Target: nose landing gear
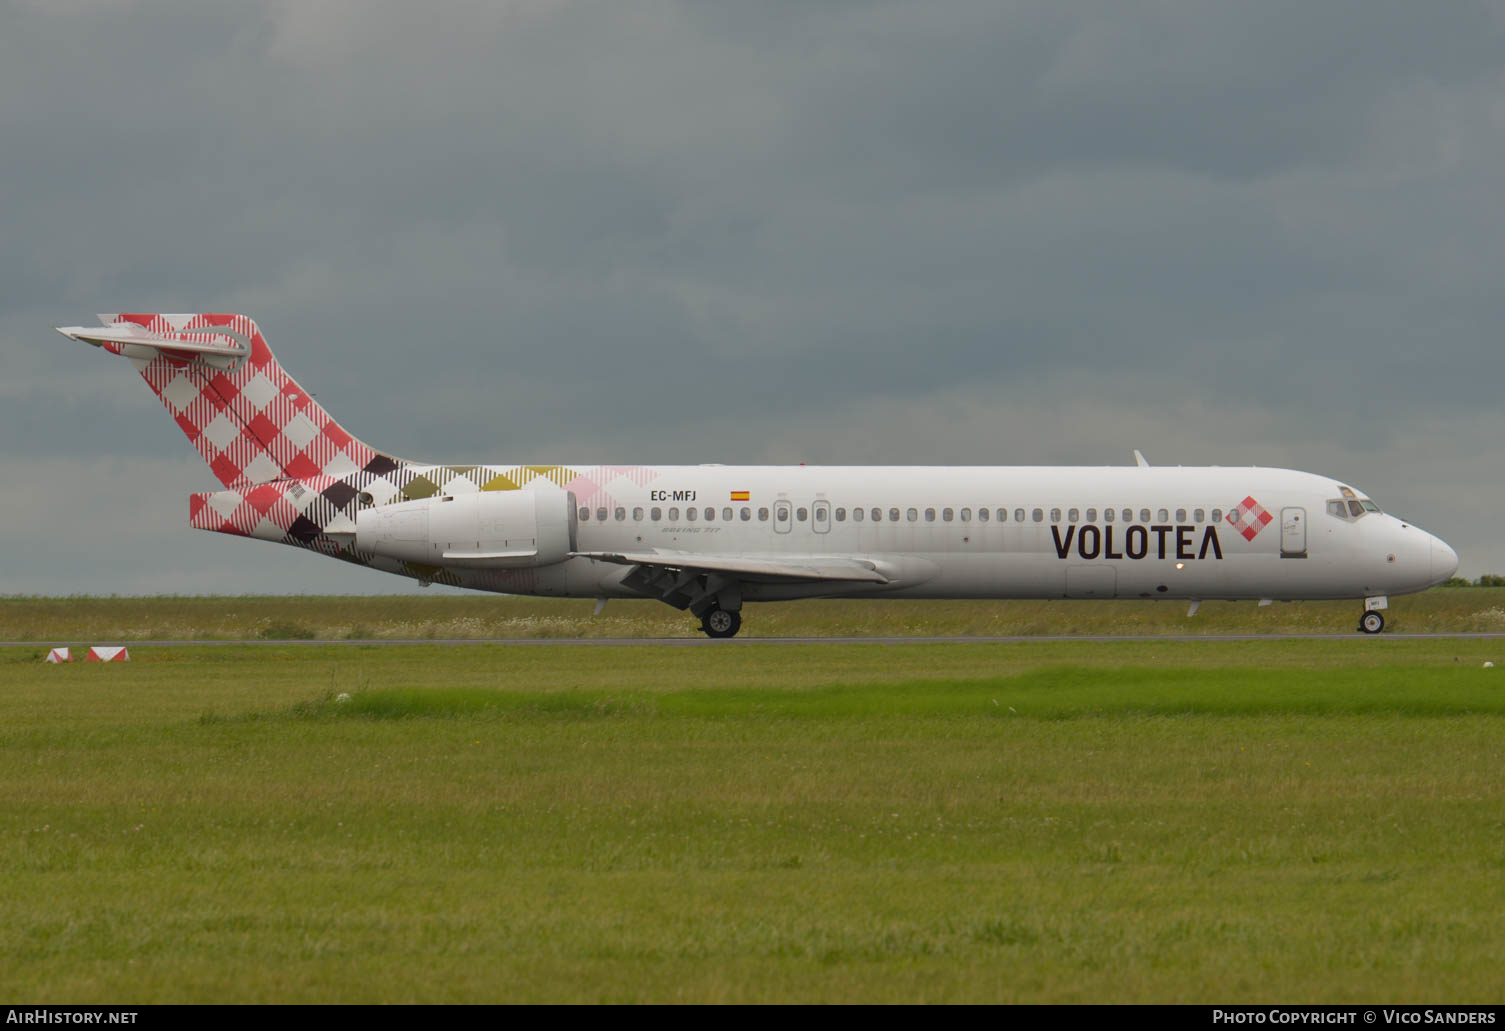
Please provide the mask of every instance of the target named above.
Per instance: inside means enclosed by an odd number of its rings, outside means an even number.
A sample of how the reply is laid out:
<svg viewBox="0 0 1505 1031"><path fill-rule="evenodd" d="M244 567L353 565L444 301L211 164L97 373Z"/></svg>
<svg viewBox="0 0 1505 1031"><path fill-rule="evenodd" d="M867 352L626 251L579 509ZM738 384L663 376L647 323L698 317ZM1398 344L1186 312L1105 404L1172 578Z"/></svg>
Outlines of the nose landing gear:
<svg viewBox="0 0 1505 1031"><path fill-rule="evenodd" d="M1371 610L1365 612L1361 618L1358 629L1367 634L1378 634L1383 630L1385 621L1382 612Z"/></svg>

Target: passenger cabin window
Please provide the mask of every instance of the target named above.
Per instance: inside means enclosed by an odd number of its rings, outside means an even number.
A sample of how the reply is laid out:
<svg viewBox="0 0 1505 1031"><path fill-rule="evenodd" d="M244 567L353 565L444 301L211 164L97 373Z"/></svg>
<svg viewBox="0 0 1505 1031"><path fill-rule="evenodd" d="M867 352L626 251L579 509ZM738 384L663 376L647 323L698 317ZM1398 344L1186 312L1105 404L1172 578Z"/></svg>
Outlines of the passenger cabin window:
<svg viewBox="0 0 1505 1031"><path fill-rule="evenodd" d="M1161 523L1167 522L1169 517L1168 511L1165 509L1159 509L1157 512L1157 521Z"/></svg>
<svg viewBox="0 0 1505 1031"><path fill-rule="evenodd" d="M1094 508L1088 508L1086 511L1086 521L1090 523L1097 521L1097 510Z"/></svg>
<svg viewBox="0 0 1505 1031"><path fill-rule="evenodd" d="M1017 522L1025 522L1025 510L1022 508L1016 508L1014 511L1014 520Z"/></svg>
<svg viewBox="0 0 1505 1031"><path fill-rule="evenodd" d="M1050 520L1054 523L1059 523L1061 520L1061 510L1058 508L1053 508L1050 512Z"/></svg>
<svg viewBox="0 0 1505 1031"><path fill-rule="evenodd" d="M1113 523L1115 514L1112 508L1105 508L1103 511L1103 518L1105 523Z"/></svg>
<svg viewBox="0 0 1505 1031"><path fill-rule="evenodd" d="M1036 507L1032 512L1032 518L1034 522L1039 523L1043 521L1044 514L1042 509Z"/></svg>
<svg viewBox="0 0 1505 1031"><path fill-rule="evenodd" d="M971 522L971 508L962 508L960 511L960 519L964 522Z"/></svg>
<svg viewBox="0 0 1505 1031"><path fill-rule="evenodd" d="M733 510L729 507L724 507L722 511L722 519L725 521L731 521L733 518Z"/></svg>
<svg viewBox="0 0 1505 1031"><path fill-rule="evenodd" d="M697 519L698 509L694 507L691 507L686 510L686 517L687 521L694 521Z"/></svg>
<svg viewBox="0 0 1505 1031"><path fill-rule="evenodd" d="M707 506L704 511L704 517L706 521L714 521L716 517L716 509L712 506Z"/></svg>
<svg viewBox="0 0 1505 1031"><path fill-rule="evenodd" d="M954 518L954 510L951 508L944 508L942 511L942 520L946 522L951 522Z"/></svg>
<svg viewBox="0 0 1505 1031"><path fill-rule="evenodd" d="M741 521L747 522L751 520L752 516L752 512L750 507L742 507L739 512Z"/></svg>
<svg viewBox="0 0 1505 1031"><path fill-rule="evenodd" d="M760 507L758 510L758 521L768 521L769 517L769 509L765 507Z"/></svg>
<svg viewBox="0 0 1505 1031"><path fill-rule="evenodd" d="M1179 524L1184 524L1187 519L1187 514L1186 509L1182 508L1176 510L1176 522Z"/></svg>
<svg viewBox="0 0 1505 1031"><path fill-rule="evenodd" d="M790 512L786 506L781 506L776 509L775 516L775 520L780 523L788 521Z"/></svg>
<svg viewBox="0 0 1505 1031"><path fill-rule="evenodd" d="M859 522L863 521L865 516L865 511L860 508L854 508L852 512L852 517L854 521Z"/></svg>
<svg viewBox="0 0 1505 1031"><path fill-rule="evenodd" d="M662 517L662 509L659 507L653 507L650 511L650 519L655 522L661 521Z"/></svg>
<svg viewBox="0 0 1505 1031"><path fill-rule="evenodd" d="M835 518L837 522L842 522L846 521L847 513L845 508L839 507L835 509Z"/></svg>
<svg viewBox="0 0 1505 1031"><path fill-rule="evenodd" d="M1211 510L1211 521L1214 523L1220 522L1222 517L1221 509L1215 508Z"/></svg>
<svg viewBox="0 0 1505 1031"><path fill-rule="evenodd" d="M933 508L925 508L925 520L928 522L934 522L936 518L936 510Z"/></svg>
<svg viewBox="0 0 1505 1031"><path fill-rule="evenodd" d="M1193 518L1194 522L1199 523L1199 524L1205 522L1205 510L1201 508L1194 509Z"/></svg>
<svg viewBox="0 0 1505 1031"><path fill-rule="evenodd" d="M1079 521L1080 515L1080 510L1076 508L1071 508L1068 512L1068 521L1075 522Z"/></svg>
<svg viewBox="0 0 1505 1031"><path fill-rule="evenodd" d="M1140 523L1147 523L1151 522L1151 513L1149 509L1145 508L1140 510Z"/></svg>
<svg viewBox="0 0 1505 1031"><path fill-rule="evenodd" d="M805 507L801 507L796 510L796 521L805 522L808 516L808 511Z"/></svg>
<svg viewBox="0 0 1505 1031"><path fill-rule="evenodd" d="M906 517L909 522L915 522L918 518L918 511L914 508L910 508L906 510Z"/></svg>
<svg viewBox="0 0 1505 1031"><path fill-rule="evenodd" d="M997 521L1002 522L1006 522L1008 517L1007 509L1003 508L998 508L996 511Z"/></svg>
<svg viewBox="0 0 1505 1031"><path fill-rule="evenodd" d="M672 507L668 509L668 519L672 522L677 522L680 517L680 513L678 507Z"/></svg>
<svg viewBox="0 0 1505 1031"><path fill-rule="evenodd" d="M899 521L900 517L900 510L897 508L890 508L888 516L889 520L895 522Z"/></svg>
<svg viewBox="0 0 1505 1031"><path fill-rule="evenodd" d="M597 509L596 516L597 520L603 522L607 521L607 509L603 507Z"/></svg>
<svg viewBox="0 0 1505 1031"><path fill-rule="evenodd" d="M985 508L981 508L977 513L979 521L986 522L990 520L990 511Z"/></svg>
<svg viewBox="0 0 1505 1031"><path fill-rule="evenodd" d="M634 522L642 522L644 515L644 509L640 507L634 507L632 517Z"/></svg>
<svg viewBox="0 0 1505 1031"><path fill-rule="evenodd" d="M581 507L579 511L578 515L579 521L589 521L590 513L588 508Z"/></svg>

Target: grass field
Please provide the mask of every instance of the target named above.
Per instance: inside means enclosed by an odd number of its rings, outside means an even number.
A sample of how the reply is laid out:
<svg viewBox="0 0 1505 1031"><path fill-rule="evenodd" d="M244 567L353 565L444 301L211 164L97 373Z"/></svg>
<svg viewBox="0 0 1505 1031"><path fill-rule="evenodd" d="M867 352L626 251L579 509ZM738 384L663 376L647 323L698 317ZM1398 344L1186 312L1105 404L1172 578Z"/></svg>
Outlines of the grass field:
<svg viewBox="0 0 1505 1031"><path fill-rule="evenodd" d="M377 1001L1150 1001L1501 1002L1505 935L1505 641L1367 639L1350 641L1302 641L620 647L137 647L130 665L42 666L39 647L0 648L0 995L34 1002Z"/></svg>
<svg viewBox="0 0 1505 1031"><path fill-rule="evenodd" d="M271 597L48 598L0 597L0 641L56 642L209 639L481 639L532 637L700 637L694 618L655 601L614 600L600 617L592 616L593 601L477 595L408 595L393 596ZM742 637L913 636L979 636L1073 634L1351 632L1363 607L1356 601L1277 604L1261 608L1252 603L1207 602L1190 618L1184 602L1116 601L915 602L894 600L820 601L746 605ZM1505 588L1445 588L1392 599L1386 627L1395 632L1505 632Z"/></svg>

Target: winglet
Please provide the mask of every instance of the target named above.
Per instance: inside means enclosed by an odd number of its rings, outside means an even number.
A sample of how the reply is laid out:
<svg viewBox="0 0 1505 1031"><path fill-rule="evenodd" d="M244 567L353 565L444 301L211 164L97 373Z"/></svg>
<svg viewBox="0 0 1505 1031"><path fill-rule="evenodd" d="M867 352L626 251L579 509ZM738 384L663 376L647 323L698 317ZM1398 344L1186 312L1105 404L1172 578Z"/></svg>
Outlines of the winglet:
<svg viewBox="0 0 1505 1031"><path fill-rule="evenodd" d="M1139 449L1134 449L1133 454L1135 458L1137 467L1146 468L1150 467L1150 464Z"/></svg>

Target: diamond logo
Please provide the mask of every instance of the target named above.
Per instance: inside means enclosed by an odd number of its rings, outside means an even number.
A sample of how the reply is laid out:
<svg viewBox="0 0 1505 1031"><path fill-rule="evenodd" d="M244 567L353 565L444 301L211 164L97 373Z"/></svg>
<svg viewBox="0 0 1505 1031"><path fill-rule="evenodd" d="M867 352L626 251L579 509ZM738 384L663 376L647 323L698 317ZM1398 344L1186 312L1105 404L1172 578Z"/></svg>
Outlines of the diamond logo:
<svg viewBox="0 0 1505 1031"><path fill-rule="evenodd" d="M1252 541L1264 527L1273 520L1273 516L1256 501L1252 496L1248 496L1234 509L1229 512L1225 519L1248 541Z"/></svg>

